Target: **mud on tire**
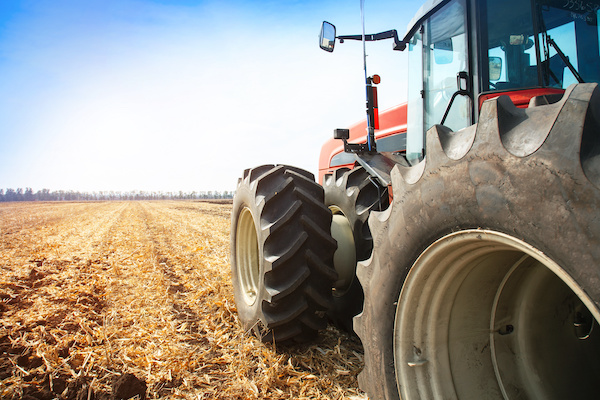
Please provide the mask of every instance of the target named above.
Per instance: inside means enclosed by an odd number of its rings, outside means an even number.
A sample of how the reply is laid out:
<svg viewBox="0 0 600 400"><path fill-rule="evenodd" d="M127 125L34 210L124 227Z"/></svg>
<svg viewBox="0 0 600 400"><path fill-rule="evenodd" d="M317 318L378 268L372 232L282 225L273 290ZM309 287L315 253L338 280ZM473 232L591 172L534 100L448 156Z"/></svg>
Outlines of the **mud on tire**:
<svg viewBox="0 0 600 400"><path fill-rule="evenodd" d="M427 159L410 168L396 166L392 172L394 198L391 206L383 213L372 213L368 221L375 242L372 258L358 265L357 274L364 289L365 301L363 312L355 318L355 329L365 348L365 368L358 380L371 399L477 398L592 398L599 392L600 358L600 193L600 91L595 83L570 87L558 103L518 110L506 96L484 102L478 124L455 133L438 125L427 132Z"/></svg>
<svg viewBox="0 0 600 400"><path fill-rule="evenodd" d="M244 329L251 330L264 341L306 341L313 337L317 331L326 327L326 310L330 308L332 300L331 287L337 275L331 266L337 242L330 236L331 212L323 203L323 188L314 182L313 174L298 168L280 165L265 165L244 171L243 177L239 179L233 203L231 235L231 260L233 285L238 314Z"/></svg>
<svg viewBox="0 0 600 400"><path fill-rule="evenodd" d="M378 187L371 181L370 176L363 167L357 166L353 169L342 168L324 176L325 203L332 211L333 217L332 233L338 242L338 248L334 256L334 264L338 274L338 280L334 283L333 300L333 305L328 314L332 321L349 332L353 331L352 318L362 310L363 298L363 292L359 282L355 275L357 261L366 260L370 255L373 247L371 234L367 222L370 211L383 211L389 204L389 199L387 191ZM339 237L335 237L337 230Z"/></svg>

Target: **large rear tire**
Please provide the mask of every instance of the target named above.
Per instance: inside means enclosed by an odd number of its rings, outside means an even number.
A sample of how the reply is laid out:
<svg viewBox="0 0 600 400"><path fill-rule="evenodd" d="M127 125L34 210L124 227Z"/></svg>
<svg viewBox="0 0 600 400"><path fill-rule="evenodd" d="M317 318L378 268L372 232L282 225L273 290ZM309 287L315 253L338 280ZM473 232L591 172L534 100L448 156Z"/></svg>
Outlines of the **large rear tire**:
<svg viewBox="0 0 600 400"><path fill-rule="evenodd" d="M333 305L329 312L330 319L337 325L349 332L353 332L352 318L361 312L364 298L362 288L356 276L356 263L366 259L370 256L373 246L372 238L367 222L370 211L383 211L389 204L389 197L386 189L382 189L376 185L363 167L357 166L351 170L346 168L339 169L330 174L325 175L323 184L325 192L325 205L329 207L333 214L331 233L339 245L334 255L334 266L338 274L338 278L333 287Z"/></svg>
<svg viewBox="0 0 600 400"><path fill-rule="evenodd" d="M323 203L323 188L315 182L313 174L298 168L280 165L265 165L244 171L244 175L239 181L233 204L231 234L231 263L234 292L239 318L244 328L252 332L266 342L307 341L327 325L326 312L331 306L332 299L331 286L337 275L331 266L336 244L330 233L331 212Z"/></svg>
<svg viewBox="0 0 600 400"><path fill-rule="evenodd" d="M365 367L358 380L371 399L424 399L591 398L600 393L600 238L600 91L595 83L570 87L559 103L517 110L507 96L484 102L478 124L455 133L438 125L427 133L427 158L412 168L396 166L392 172L393 204L384 213L372 213L369 223L374 239L373 257L358 266L357 273L365 293L364 311L355 318L355 329L365 348Z"/></svg>

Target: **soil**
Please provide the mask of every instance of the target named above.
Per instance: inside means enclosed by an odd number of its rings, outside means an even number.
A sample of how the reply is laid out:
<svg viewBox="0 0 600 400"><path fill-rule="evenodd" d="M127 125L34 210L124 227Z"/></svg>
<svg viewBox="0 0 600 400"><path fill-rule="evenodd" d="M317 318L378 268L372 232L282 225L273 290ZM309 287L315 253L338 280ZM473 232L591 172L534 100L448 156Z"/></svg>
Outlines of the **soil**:
<svg viewBox="0 0 600 400"><path fill-rule="evenodd" d="M0 399L146 399L173 398L182 399L311 398L320 399L363 398L357 388L356 376L362 367L362 349L358 340L333 328L323 332L315 343L293 347L283 347L276 343L265 345L240 328L233 298L228 260L231 203L225 202L148 201L143 202L0 203Z"/></svg>

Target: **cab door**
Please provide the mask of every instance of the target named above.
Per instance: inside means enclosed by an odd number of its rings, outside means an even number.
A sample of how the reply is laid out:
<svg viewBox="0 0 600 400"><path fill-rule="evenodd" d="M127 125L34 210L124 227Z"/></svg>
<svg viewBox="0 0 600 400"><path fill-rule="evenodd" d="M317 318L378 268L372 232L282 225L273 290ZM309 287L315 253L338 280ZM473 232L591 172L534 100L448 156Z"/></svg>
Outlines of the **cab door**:
<svg viewBox="0 0 600 400"><path fill-rule="evenodd" d="M407 157L412 164L416 163L424 156L425 132L434 125L442 123L445 114L444 125L456 131L472 124L472 100L470 96L471 78L469 67L466 4L464 0L452 0L425 20L409 42L409 80Z"/></svg>

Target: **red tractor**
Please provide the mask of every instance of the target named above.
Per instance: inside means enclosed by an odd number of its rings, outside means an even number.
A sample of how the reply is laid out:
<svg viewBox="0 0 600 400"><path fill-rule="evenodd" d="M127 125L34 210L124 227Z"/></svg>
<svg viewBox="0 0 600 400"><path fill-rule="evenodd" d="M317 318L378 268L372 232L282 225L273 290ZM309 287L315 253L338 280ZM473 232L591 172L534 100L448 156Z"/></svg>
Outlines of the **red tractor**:
<svg viewBox="0 0 600 400"><path fill-rule="evenodd" d="M233 205L231 240L232 276L240 321L265 341L308 341L330 320L357 333L364 347L365 366L358 383L371 399L470 398L474 399L595 398L600 392L600 234L600 91L599 0L435 0L425 3L401 40L395 31L337 37L334 25L323 22L319 46L332 53L337 42L394 39L394 50L408 52L408 102L378 114L376 92L379 77L366 75L367 119L349 129L338 129L321 150L318 184L310 172L284 165L266 165L246 170L239 181Z"/></svg>

